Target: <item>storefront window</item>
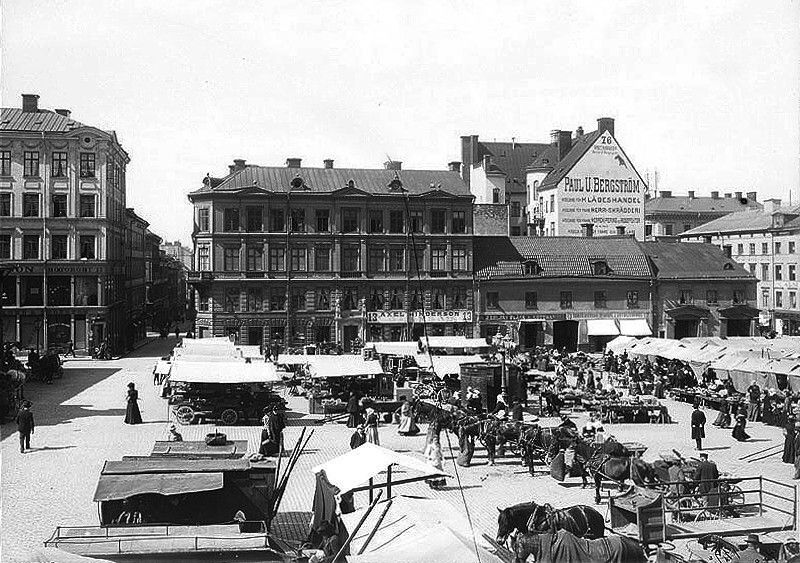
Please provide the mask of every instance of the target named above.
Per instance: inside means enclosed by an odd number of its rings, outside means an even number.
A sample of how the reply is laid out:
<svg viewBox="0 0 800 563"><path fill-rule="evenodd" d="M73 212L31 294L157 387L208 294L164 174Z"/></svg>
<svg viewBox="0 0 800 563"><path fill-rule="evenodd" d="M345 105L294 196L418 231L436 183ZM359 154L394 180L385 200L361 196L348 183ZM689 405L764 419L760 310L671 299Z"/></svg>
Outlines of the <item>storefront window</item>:
<svg viewBox="0 0 800 563"><path fill-rule="evenodd" d="M2 286L0 286L0 298L3 306L16 306L16 288L17 276L8 276L2 280Z"/></svg>
<svg viewBox="0 0 800 563"><path fill-rule="evenodd" d="M43 278L38 276L20 277L21 285L21 306L43 306Z"/></svg>
<svg viewBox="0 0 800 563"><path fill-rule="evenodd" d="M48 276L47 282L48 298L47 302L48 306L71 306L71 281L69 276Z"/></svg>
<svg viewBox="0 0 800 563"><path fill-rule="evenodd" d="M43 344L43 318L38 316L37 317L29 316L20 316L20 342L23 348L30 348L39 349Z"/></svg>
<svg viewBox="0 0 800 563"><path fill-rule="evenodd" d="M95 276L79 276L75 278L75 306L96 306L99 304L98 299L98 278Z"/></svg>
<svg viewBox="0 0 800 563"><path fill-rule="evenodd" d="M69 315L50 315L48 318L48 327L47 331L48 339L48 348L63 352L66 352L68 345L71 339L71 319Z"/></svg>

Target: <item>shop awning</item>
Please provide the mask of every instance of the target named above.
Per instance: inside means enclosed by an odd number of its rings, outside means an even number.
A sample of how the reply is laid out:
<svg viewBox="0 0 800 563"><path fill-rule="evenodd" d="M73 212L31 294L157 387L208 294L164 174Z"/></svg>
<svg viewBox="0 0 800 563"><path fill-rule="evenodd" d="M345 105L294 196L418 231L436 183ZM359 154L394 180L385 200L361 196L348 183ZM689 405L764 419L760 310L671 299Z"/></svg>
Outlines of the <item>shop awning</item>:
<svg viewBox="0 0 800 563"><path fill-rule="evenodd" d="M417 365L422 368L429 368L433 366L436 375L441 378L445 375L460 375L461 370L460 365L467 363L484 363L484 359L477 355L430 356L427 354L420 354L415 357Z"/></svg>
<svg viewBox="0 0 800 563"><path fill-rule="evenodd" d="M755 318L759 316L760 310L745 304L735 305L720 309L719 312L720 316L732 320L747 320Z"/></svg>
<svg viewBox="0 0 800 563"><path fill-rule="evenodd" d="M487 343L486 339L480 338L467 338L463 336L429 336L419 338L422 345L431 348L465 349L484 348L489 348L492 346Z"/></svg>
<svg viewBox="0 0 800 563"><path fill-rule="evenodd" d="M376 353L385 355L406 356L413 356L419 352L419 345L417 341L408 342L406 341L391 341L387 342L370 342L365 344L365 348L369 349L370 348L374 349Z"/></svg>
<svg viewBox="0 0 800 563"><path fill-rule="evenodd" d="M616 336L620 334L619 330L616 323L613 319L591 319L586 321L587 323L587 336Z"/></svg>
<svg viewBox="0 0 800 563"><path fill-rule="evenodd" d="M222 489L223 485L223 473L171 473L169 474L107 474L101 475L94 496L94 502L126 499L136 495L149 494L173 495Z"/></svg>
<svg viewBox="0 0 800 563"><path fill-rule="evenodd" d="M309 363L310 356L303 354L280 354L275 364L292 366L295 365L304 365Z"/></svg>
<svg viewBox="0 0 800 563"><path fill-rule="evenodd" d="M694 305L681 305L664 311L665 313L674 319L693 319L708 318L710 313L709 309Z"/></svg>
<svg viewBox="0 0 800 563"><path fill-rule="evenodd" d="M243 361L219 362L190 362L178 360L173 363L169 378L170 382L201 383L219 383L228 384L251 383L265 383L281 381L274 364L265 362L247 363Z"/></svg>
<svg viewBox="0 0 800 563"><path fill-rule="evenodd" d="M315 378L334 377L361 376L370 376L384 374L383 368L378 360L366 360L360 355L313 355L307 357L311 376Z"/></svg>
<svg viewBox="0 0 800 563"><path fill-rule="evenodd" d="M168 375L171 369L171 363L167 361L163 360L159 360L156 365L154 369L154 374L163 375Z"/></svg>
<svg viewBox="0 0 800 563"><path fill-rule="evenodd" d="M652 336L652 331L646 319L640 318L638 319L619 319L619 334L627 336Z"/></svg>

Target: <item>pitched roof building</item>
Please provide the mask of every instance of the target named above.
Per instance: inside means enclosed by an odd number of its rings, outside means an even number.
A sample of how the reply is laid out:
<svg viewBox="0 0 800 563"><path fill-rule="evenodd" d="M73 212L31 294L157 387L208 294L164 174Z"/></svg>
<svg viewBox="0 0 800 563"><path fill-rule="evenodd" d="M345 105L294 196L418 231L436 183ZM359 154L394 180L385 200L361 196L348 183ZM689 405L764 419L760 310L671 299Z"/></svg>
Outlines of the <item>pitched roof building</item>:
<svg viewBox="0 0 800 563"><path fill-rule="evenodd" d="M695 191L691 190L684 196L673 195L672 191L660 191L657 197L647 199L645 203L645 240L654 240L665 237L673 237L731 213L751 209L759 209L763 206L757 201L757 192L746 192L725 193L721 198L719 191L712 191L710 196L698 196Z"/></svg>

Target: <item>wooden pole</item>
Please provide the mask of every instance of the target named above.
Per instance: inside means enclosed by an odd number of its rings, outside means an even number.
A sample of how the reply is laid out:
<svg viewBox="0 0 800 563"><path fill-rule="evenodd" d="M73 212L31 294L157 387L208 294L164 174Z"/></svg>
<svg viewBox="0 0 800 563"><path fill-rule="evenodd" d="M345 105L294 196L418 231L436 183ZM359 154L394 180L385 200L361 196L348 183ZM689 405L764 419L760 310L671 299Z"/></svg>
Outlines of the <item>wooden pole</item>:
<svg viewBox="0 0 800 563"><path fill-rule="evenodd" d="M369 485L368 489L369 493L369 502L372 503L373 501L373 478L369 478Z"/></svg>
<svg viewBox="0 0 800 563"><path fill-rule="evenodd" d="M367 538L359 550L357 555L361 555L365 550L377 532L385 517L392 504L393 500L390 498L386 503L384 509L379 517L375 526L372 530Z"/></svg>
<svg viewBox="0 0 800 563"><path fill-rule="evenodd" d="M391 500L391 485L392 467L390 464L387 468L387 498Z"/></svg>
<svg viewBox="0 0 800 563"><path fill-rule="evenodd" d="M378 491L375 500L370 505L354 529L349 535L347 539L335 556L332 561L334 562L339 561L339 559L350 545L353 539L378 502L380 501L382 495L382 491Z"/></svg>

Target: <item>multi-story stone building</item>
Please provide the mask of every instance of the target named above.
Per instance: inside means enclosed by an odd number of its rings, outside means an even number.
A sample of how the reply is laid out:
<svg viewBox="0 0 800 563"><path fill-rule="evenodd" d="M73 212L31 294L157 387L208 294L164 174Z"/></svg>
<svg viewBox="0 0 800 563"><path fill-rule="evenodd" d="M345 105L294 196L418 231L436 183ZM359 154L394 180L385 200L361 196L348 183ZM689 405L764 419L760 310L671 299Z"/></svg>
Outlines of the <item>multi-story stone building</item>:
<svg viewBox="0 0 800 563"><path fill-rule="evenodd" d="M289 158L286 167L261 167L236 160L224 178L206 178L202 187L188 195L195 209L194 242L195 268L189 277L195 288L197 336L236 334L242 343L280 342L291 345L336 342L348 349L355 340L405 340L421 335L423 319L430 334L472 334L472 196L457 171L402 170L400 162L388 162L384 169L336 169L328 159L321 168L301 167L300 158Z"/></svg>
<svg viewBox="0 0 800 563"><path fill-rule="evenodd" d="M759 280L757 305L761 310L761 324L783 334L800 335L800 280L798 272L800 268L800 206L782 206L779 199L764 200L763 209L753 209L730 214L681 234L680 238L685 241L713 243L723 249L726 254L745 268Z"/></svg>
<svg viewBox="0 0 800 563"><path fill-rule="evenodd" d="M4 341L17 341L26 347L64 349L71 340L78 352L85 352L105 341L113 349L119 349L123 341L125 306L124 286L125 172L129 159L114 132L83 124L71 118L70 111L63 109L53 111L38 108L38 95L22 95L22 108L3 108L0 127L0 268L11 271L3 277L2 297L3 301L2 328Z"/></svg>
<svg viewBox="0 0 800 563"><path fill-rule="evenodd" d="M160 248L169 256L173 257L184 265L187 271L193 269L193 256L192 249L184 246L180 241L176 241L172 242L163 242Z"/></svg>
<svg viewBox="0 0 800 563"><path fill-rule="evenodd" d="M133 349L137 344L145 339L148 325L147 299L146 292L145 239L148 232L149 223L135 213L133 209L127 208L125 212L127 223L125 242L125 281L126 315L124 344L126 349Z"/></svg>

